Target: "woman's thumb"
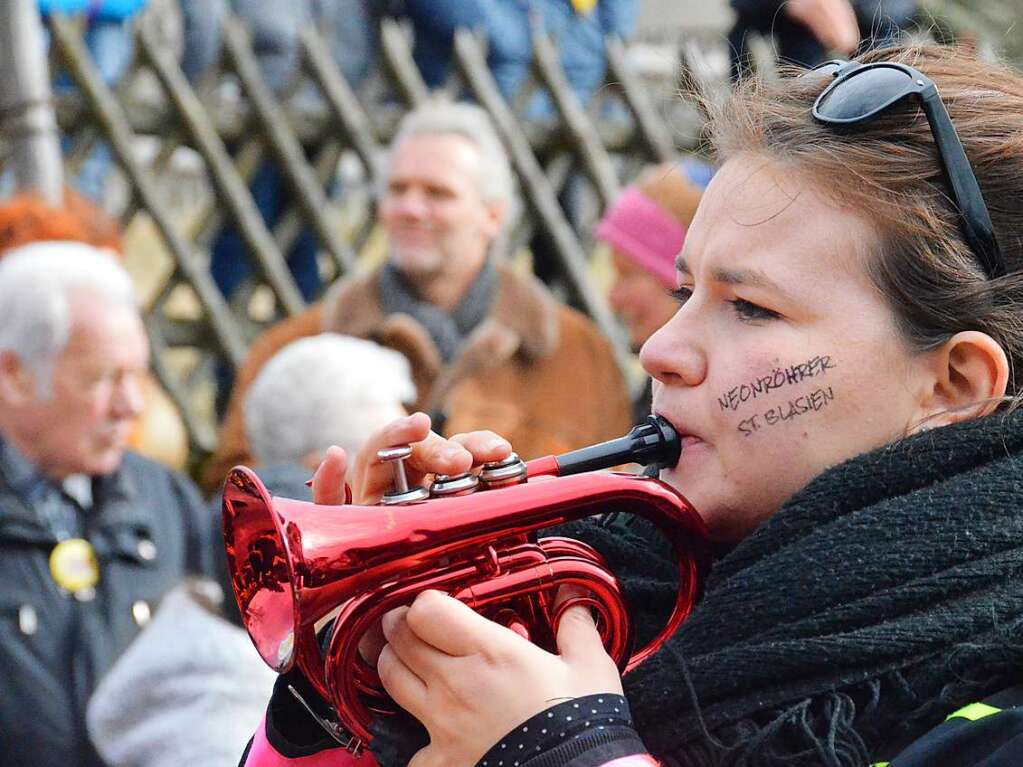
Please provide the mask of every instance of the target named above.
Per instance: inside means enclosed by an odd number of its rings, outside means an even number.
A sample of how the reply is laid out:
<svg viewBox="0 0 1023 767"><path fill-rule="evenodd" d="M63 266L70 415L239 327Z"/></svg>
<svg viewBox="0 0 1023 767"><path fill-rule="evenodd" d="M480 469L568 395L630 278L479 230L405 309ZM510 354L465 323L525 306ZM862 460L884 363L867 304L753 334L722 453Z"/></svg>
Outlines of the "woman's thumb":
<svg viewBox="0 0 1023 767"><path fill-rule="evenodd" d="M557 626L556 641L559 653L562 657L579 659L603 656L606 652L588 603L588 595L586 591L576 586L564 586L559 590L555 605L560 611L560 619ZM562 609L567 602L568 608ZM579 604L570 604L578 600Z"/></svg>

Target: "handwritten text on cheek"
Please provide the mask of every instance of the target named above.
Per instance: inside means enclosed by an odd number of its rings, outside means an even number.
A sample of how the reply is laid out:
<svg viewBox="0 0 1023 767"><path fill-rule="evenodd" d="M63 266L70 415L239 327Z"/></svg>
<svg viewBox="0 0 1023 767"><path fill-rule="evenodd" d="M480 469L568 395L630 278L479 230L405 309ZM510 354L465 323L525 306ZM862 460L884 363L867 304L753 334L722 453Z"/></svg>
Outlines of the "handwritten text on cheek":
<svg viewBox="0 0 1023 767"><path fill-rule="evenodd" d="M831 357L826 355L819 355L799 364L793 365L787 368L777 368L770 373L734 387L717 398L720 410L737 410L741 404L757 398L783 387L800 383L807 379L818 377L835 367Z"/></svg>
<svg viewBox="0 0 1023 767"><path fill-rule="evenodd" d="M828 406L835 398L832 387L828 386L797 397L788 401L786 404L771 408L761 414L755 415L740 422L737 429L746 436L751 435L765 426L772 426L792 420L807 413L819 411Z"/></svg>

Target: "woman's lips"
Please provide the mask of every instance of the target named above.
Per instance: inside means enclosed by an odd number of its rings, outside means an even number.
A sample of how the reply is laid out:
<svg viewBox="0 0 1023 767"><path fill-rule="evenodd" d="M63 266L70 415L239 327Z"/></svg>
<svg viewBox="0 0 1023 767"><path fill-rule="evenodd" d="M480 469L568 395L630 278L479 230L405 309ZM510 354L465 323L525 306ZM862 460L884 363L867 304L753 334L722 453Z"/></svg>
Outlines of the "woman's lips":
<svg viewBox="0 0 1023 767"><path fill-rule="evenodd" d="M674 429L678 435L684 449L684 447L703 441L701 438L683 428L671 418L663 413L654 409L654 414L667 421Z"/></svg>

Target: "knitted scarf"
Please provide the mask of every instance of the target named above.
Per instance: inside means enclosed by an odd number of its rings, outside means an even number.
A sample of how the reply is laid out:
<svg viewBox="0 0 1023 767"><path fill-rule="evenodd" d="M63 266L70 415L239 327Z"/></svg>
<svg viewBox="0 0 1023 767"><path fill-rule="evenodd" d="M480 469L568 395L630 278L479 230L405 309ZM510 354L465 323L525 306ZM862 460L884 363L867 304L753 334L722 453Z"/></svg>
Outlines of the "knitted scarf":
<svg viewBox="0 0 1023 767"><path fill-rule="evenodd" d="M884 756L929 729L958 707L1018 681L1023 667L1023 413L1006 417L999 415L927 432L847 462L820 475L715 567L700 605L664 650L626 678L625 688L640 732L652 752L690 767L709 765L827 765L859 767Z"/></svg>
<svg viewBox="0 0 1023 767"><path fill-rule="evenodd" d="M1023 413L994 416L922 433L823 472L748 538L715 564L700 605L661 651L625 678L625 689L640 734L651 751L669 765L692 767L860 767L889 756L959 707L1021 680L1023 667ZM643 534L578 523L566 532L585 539L603 552L625 589L641 637L657 630L674 600L673 567L666 551ZM373 749L383 767L407 762L411 740L388 725Z"/></svg>
<svg viewBox="0 0 1023 767"><path fill-rule="evenodd" d="M380 273L378 284L380 305L385 315L404 313L421 323L435 344L443 361L448 364L454 359L464 339L487 315L490 310L497 289L497 273L493 258L488 256L476 278L453 311L449 313L421 298L412 283L390 262L386 263Z"/></svg>

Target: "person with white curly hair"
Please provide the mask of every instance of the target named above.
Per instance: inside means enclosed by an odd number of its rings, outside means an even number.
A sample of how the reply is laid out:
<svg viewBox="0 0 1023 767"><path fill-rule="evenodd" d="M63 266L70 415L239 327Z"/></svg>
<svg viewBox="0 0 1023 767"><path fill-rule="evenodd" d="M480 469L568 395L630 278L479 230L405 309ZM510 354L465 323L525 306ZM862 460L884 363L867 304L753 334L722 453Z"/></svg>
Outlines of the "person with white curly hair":
<svg viewBox="0 0 1023 767"><path fill-rule="evenodd" d="M356 453L367 436L395 418L405 414L404 404L415 401L416 392L407 359L399 353L370 341L334 333L325 333L292 342L275 355L260 372L246 396L243 408L246 432L258 465L299 464L315 469L327 448L335 444Z"/></svg>

